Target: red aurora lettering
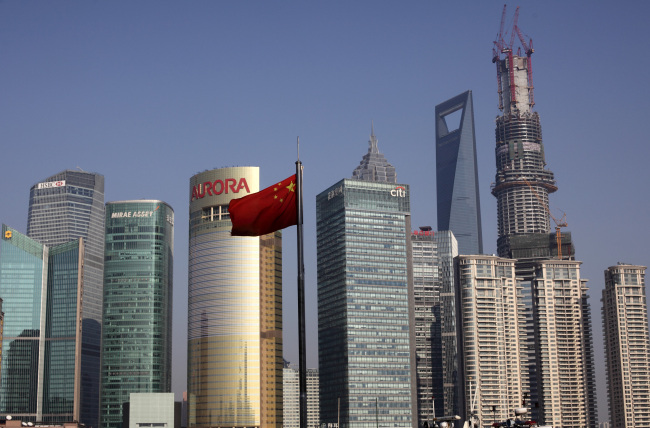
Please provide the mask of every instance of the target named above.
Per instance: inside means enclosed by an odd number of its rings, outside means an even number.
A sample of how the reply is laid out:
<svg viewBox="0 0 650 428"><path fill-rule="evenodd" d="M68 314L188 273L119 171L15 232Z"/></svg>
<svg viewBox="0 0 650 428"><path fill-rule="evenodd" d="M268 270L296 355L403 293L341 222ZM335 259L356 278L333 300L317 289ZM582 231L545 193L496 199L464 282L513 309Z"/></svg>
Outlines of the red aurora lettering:
<svg viewBox="0 0 650 428"><path fill-rule="evenodd" d="M235 178L228 178L224 180L219 179L213 182L206 181L206 182L194 186L192 192L191 201L202 198L206 196L214 196L231 193L238 193L244 188L248 194L250 191L245 178L240 178L238 183Z"/></svg>

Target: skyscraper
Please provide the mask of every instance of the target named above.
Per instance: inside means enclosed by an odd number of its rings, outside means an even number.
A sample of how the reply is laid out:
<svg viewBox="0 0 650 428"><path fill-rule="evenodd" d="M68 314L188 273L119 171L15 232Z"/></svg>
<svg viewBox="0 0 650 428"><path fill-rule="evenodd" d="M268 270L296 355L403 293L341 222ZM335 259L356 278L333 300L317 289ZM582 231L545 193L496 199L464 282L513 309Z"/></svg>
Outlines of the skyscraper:
<svg viewBox="0 0 650 428"><path fill-rule="evenodd" d="M462 417L466 419L475 414L483 426L490 426L489 420L494 422L504 420L511 416L514 409L519 407L523 396L522 385L522 354L517 351L521 348L522 306L521 291L516 281L514 260L501 258L494 256L467 256L459 255L456 260L456 266L458 285L459 340L462 351L461 363L458 374L463 383L460 393L464 396L464 408L460 408Z"/></svg>
<svg viewBox="0 0 650 428"><path fill-rule="evenodd" d="M476 145L474 126L472 92L468 91L435 106L436 122L436 169L438 230L451 230L458 241L460 254L482 254L483 250ZM450 121L460 111L460 119L458 127Z"/></svg>
<svg viewBox="0 0 650 428"><path fill-rule="evenodd" d="M580 262L563 260L545 260L537 262L533 284L533 316L535 327L535 358L537 369L537 396L539 401L538 420L549 426L576 427L593 427L597 424L595 407L593 350L591 342L591 323L589 306L587 302L587 291L586 280L580 277Z"/></svg>
<svg viewBox="0 0 650 428"><path fill-rule="evenodd" d="M299 400L300 396L299 385L299 370L289 366L284 368L283 373L283 428L300 428L300 404ZM307 395L307 428L317 428L320 426L319 419L319 378L317 369L306 369Z"/></svg>
<svg viewBox="0 0 650 428"><path fill-rule="evenodd" d="M602 293L602 315L607 373L610 420L612 428L643 427L650 427L650 345L645 280L646 267L620 263L605 270L605 287Z"/></svg>
<svg viewBox="0 0 650 428"><path fill-rule="evenodd" d="M173 234L174 212L168 204L157 200L132 200L106 203L106 225L104 283L104 310L102 336L101 420L102 428L119 428L122 424L122 404L129 401L130 393L166 393L171 391L171 339L173 267Z"/></svg>
<svg viewBox="0 0 650 428"><path fill-rule="evenodd" d="M425 421L431 422L435 416L442 416L444 407L443 390L442 357L441 313L440 289L441 285L438 273L438 256L434 230L429 226L425 226L411 233L413 269L415 346L416 350L417 393L418 403L418 425L422 426Z"/></svg>
<svg viewBox="0 0 650 428"><path fill-rule="evenodd" d="M511 47L504 50L507 56L503 59L495 58L499 85L499 107L504 113L496 119L496 160L497 172L491 193L497 198L498 236L497 248L500 256L507 257L510 249L509 236L520 234L548 234L550 230L548 210L549 203L548 194L557 191L553 173L546 168L539 113L531 111L534 104L532 96L532 68L529 59L513 55Z"/></svg>
<svg viewBox="0 0 650 428"><path fill-rule="evenodd" d="M441 356L443 397L444 404L443 415L456 415L460 413L461 403L461 397L460 388L464 387L462 380L458 377L459 365L459 355L458 338L460 334L460 324L458 316L458 306L460 301L456 298L457 294L454 265L454 260L458 255L458 245L452 231L437 231L434 237L436 243L438 255L438 273L440 284L440 319L442 358Z"/></svg>
<svg viewBox="0 0 650 428"><path fill-rule="evenodd" d="M0 412L3 416L19 415L22 421L60 423L79 419L81 402L81 370L80 366L83 262L84 258L83 238L70 242L48 247L3 224L0 248L0 295L3 299L4 320L3 353L0 383Z"/></svg>
<svg viewBox="0 0 650 428"><path fill-rule="evenodd" d="M345 427L364 427L376 423L398 427L417 426L416 411L414 340L412 329L413 286L411 274L409 185L396 184L395 170L378 150L377 141L372 131L368 152L354 171L352 179L343 179L319 194L316 199L317 223L319 361L321 423L337 423L340 403L340 424Z"/></svg>
<svg viewBox="0 0 650 428"><path fill-rule="evenodd" d="M229 200L259 191L259 167L234 167L206 171L191 177L189 190L190 206L188 284L188 363L189 427L280 427L282 423L282 252L281 232L277 232L259 237L230 237L231 223L228 211Z"/></svg>
<svg viewBox="0 0 650 428"><path fill-rule="evenodd" d="M553 173L547 169L539 115L533 109L532 40L526 41L515 21L509 38L503 34L505 13L505 6L500 32L497 36L493 57L497 70L499 109L504 113L496 119L496 174L491 193L497 198L498 230L497 249L499 256L516 259L515 270L521 285L524 304L525 331L522 335L522 363L527 369L523 376L523 393L531 407L532 418L550 425L594 427L596 422L594 371L591 326L586 290L586 280L580 278L580 263L574 260L575 252L570 233L560 231L566 224L563 218L559 220L552 216L549 207L549 195L557 190ZM580 348L557 353L554 340L561 336L565 341L564 328L579 336L569 340ZM545 289L545 285L557 280L558 287L573 295L574 301L554 290ZM581 370L566 371L561 383L557 382L559 373L580 359ZM515 55L513 45L515 33L519 36L525 56ZM555 233L551 233L550 224L552 218L555 224ZM559 399L558 393L572 399ZM561 315L555 313L556 307L561 308ZM577 412L568 418L568 412ZM571 277L554 276L567 274ZM579 325L579 330L570 330Z"/></svg>
<svg viewBox="0 0 650 428"><path fill-rule="evenodd" d="M84 238L84 255L82 344L81 355L81 409L80 422L93 427L98 427L102 307L103 289L104 225L104 177L99 174L80 171L66 170L47 178L31 187L30 194L27 235L48 247Z"/></svg>

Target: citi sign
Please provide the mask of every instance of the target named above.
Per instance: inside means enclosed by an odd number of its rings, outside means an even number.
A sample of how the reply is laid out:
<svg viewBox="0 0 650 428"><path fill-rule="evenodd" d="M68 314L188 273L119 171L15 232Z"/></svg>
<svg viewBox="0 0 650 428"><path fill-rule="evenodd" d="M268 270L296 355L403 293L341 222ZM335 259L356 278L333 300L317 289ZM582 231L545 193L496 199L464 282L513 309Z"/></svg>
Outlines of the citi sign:
<svg viewBox="0 0 650 428"><path fill-rule="evenodd" d="M245 178L242 177L238 180L234 178L227 178L223 180L219 179L213 182L207 181L201 184L195 185L192 190L191 201L203 198L206 196L217 196L222 194L235 193L239 193L242 189L246 189L246 193L251 193Z"/></svg>
<svg viewBox="0 0 650 428"><path fill-rule="evenodd" d="M396 197L406 197L406 192L405 188L401 186L397 186L395 189L391 190L391 196Z"/></svg>

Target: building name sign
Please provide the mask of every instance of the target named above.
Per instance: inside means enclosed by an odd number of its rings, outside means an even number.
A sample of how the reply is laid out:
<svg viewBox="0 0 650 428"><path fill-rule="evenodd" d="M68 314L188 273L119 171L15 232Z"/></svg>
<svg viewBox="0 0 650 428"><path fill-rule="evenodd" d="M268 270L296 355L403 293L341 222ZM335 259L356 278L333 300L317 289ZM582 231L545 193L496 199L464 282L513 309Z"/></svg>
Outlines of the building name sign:
<svg viewBox="0 0 650 428"><path fill-rule="evenodd" d="M128 212L114 212L111 214L111 218L145 218L152 217L154 212L155 211L132 211Z"/></svg>
<svg viewBox="0 0 650 428"><path fill-rule="evenodd" d="M234 193L238 193L243 189L245 189L247 193L250 193L249 187L245 178L242 177L238 180L234 178L227 178L223 180L219 179L213 182L207 181L201 184L195 185L192 190L191 201L202 198L206 196L217 196L223 194Z"/></svg>
<svg viewBox="0 0 650 428"><path fill-rule="evenodd" d="M405 188L401 186L397 186L395 189L391 190L391 196L396 197L406 197L406 192Z"/></svg>
<svg viewBox="0 0 650 428"><path fill-rule="evenodd" d="M414 236L434 236L435 232L433 231L425 230L427 231L418 230L420 231L413 231L412 234Z"/></svg>
<svg viewBox="0 0 650 428"><path fill-rule="evenodd" d="M329 200L343 193L343 187L341 186L338 187L328 192L328 200Z"/></svg>
<svg viewBox="0 0 650 428"><path fill-rule="evenodd" d="M43 189L61 187L65 186L66 184L65 180L60 180L62 181L58 181L48 182L38 183L37 188L38 189Z"/></svg>

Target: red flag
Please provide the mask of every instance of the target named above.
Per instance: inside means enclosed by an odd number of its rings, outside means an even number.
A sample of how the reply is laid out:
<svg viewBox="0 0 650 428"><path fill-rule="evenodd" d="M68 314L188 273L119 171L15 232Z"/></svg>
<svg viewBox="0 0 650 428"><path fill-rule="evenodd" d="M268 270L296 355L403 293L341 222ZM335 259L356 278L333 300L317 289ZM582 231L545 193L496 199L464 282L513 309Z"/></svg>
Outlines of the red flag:
<svg viewBox="0 0 650 428"><path fill-rule="evenodd" d="M280 182L260 191L241 198L231 200L228 208L232 225L231 236L259 236L279 230L297 224L296 189L296 174Z"/></svg>

